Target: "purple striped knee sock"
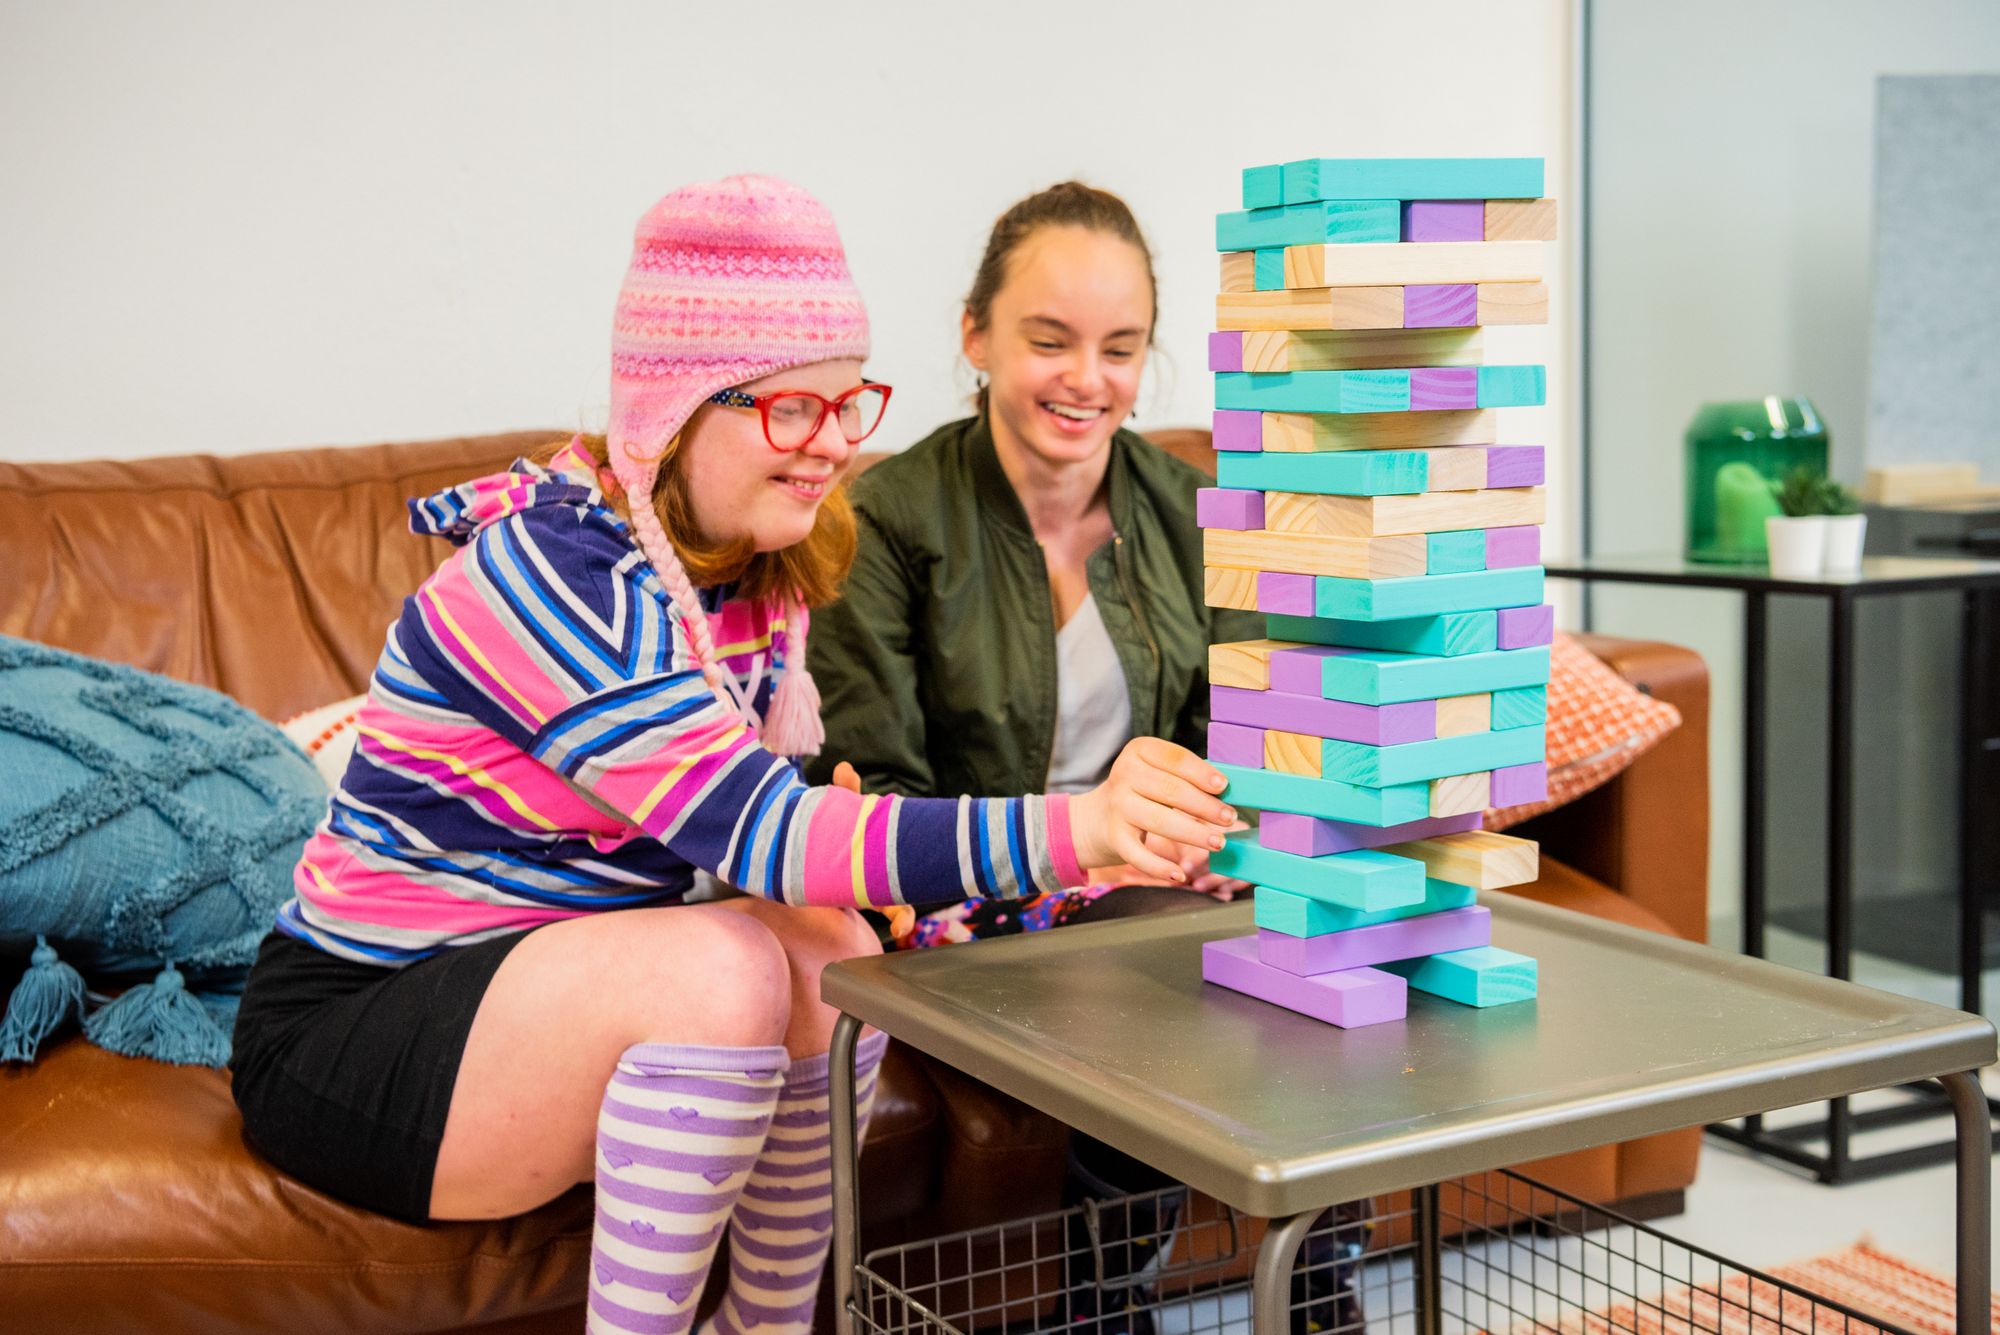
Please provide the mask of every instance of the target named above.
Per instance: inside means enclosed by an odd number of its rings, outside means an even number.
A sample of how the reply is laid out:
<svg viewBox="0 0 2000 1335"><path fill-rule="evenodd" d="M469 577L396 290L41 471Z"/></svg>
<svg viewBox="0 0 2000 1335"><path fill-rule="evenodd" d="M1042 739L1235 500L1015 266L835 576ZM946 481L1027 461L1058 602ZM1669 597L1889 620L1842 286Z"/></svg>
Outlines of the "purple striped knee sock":
<svg viewBox="0 0 2000 1335"><path fill-rule="evenodd" d="M721 1234L765 1142L790 1059L782 1047L726 1048L640 1043L623 1052L606 1092L598 1123L596 1163L596 1211L588 1305L588 1331L608 1335L667 1335L688 1330Z"/></svg>
<svg viewBox="0 0 2000 1335"><path fill-rule="evenodd" d="M704 1335L803 1335L811 1329L816 1295L831 1239L832 1193L830 1170L830 1087L827 1055L793 1059L767 1139L730 1220L731 1258L728 1291L721 1306L704 1328ZM874 1031L856 1046L857 1139L865 1135L877 1087L876 1075L888 1036Z"/></svg>

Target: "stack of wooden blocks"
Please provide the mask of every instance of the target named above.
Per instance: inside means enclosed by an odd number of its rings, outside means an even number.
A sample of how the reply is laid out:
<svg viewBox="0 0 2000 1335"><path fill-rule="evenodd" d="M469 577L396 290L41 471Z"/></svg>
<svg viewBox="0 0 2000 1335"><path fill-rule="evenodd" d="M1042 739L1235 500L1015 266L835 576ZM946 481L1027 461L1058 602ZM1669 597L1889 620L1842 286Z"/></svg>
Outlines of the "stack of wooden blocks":
<svg viewBox="0 0 2000 1335"><path fill-rule="evenodd" d="M1199 495L1208 604L1264 613L1269 638L1212 647L1210 759L1229 778L1228 801L1262 813L1256 832L1232 837L1210 866L1254 883L1256 934L1204 946L1206 980L1344 1027L1404 1018L1409 988L1477 1007L1533 998L1536 961L1491 945L1489 919L1476 894L1536 878L1534 843L1481 830L1483 810L1546 796L1545 729L1553 609L1542 602L1543 447L1502 442L1495 409L1544 403L1544 366L1486 364L1481 326L1546 323L1545 256L1556 226L1539 159L1313 159L1244 170L1242 210L1217 217L1222 286L1211 344L1219 485Z"/></svg>

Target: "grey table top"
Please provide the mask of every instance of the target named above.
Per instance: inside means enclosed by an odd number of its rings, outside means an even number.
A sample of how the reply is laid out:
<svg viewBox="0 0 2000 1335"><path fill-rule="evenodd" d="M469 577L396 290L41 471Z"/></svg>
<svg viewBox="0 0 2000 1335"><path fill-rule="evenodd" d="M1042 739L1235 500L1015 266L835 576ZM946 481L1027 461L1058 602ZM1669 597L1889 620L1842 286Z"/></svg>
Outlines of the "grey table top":
<svg viewBox="0 0 2000 1335"><path fill-rule="evenodd" d="M1249 904L1084 926L1002 940L839 963L824 972L822 994L830 1004L1245 1211L1271 1217L1651 1133L1984 1066L1997 1055L1994 1027L1974 1016L1497 894L1481 898L1492 909L1496 943L1539 959L1541 996L1534 1001L1478 1010L1412 991L1407 1020L1345 1031L1200 981L1199 943L1253 931Z"/></svg>

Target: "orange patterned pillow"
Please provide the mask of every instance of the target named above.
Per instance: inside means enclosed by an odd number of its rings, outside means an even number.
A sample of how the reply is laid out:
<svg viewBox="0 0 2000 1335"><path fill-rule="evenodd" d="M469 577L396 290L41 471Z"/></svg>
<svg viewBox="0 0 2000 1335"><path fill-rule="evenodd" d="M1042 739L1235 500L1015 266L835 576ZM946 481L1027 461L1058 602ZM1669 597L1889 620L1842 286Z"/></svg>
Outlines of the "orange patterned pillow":
<svg viewBox="0 0 2000 1335"><path fill-rule="evenodd" d="M283 721L279 726L286 736L308 756L330 789L337 787L343 777L358 738L354 725L359 711L366 701L365 694L296 715Z"/></svg>
<svg viewBox="0 0 2000 1335"><path fill-rule="evenodd" d="M1547 716L1547 797L1538 801L1486 811L1484 828L1497 831L1563 805L1607 782L1682 723L1678 709L1641 692L1569 635L1558 633L1552 643Z"/></svg>

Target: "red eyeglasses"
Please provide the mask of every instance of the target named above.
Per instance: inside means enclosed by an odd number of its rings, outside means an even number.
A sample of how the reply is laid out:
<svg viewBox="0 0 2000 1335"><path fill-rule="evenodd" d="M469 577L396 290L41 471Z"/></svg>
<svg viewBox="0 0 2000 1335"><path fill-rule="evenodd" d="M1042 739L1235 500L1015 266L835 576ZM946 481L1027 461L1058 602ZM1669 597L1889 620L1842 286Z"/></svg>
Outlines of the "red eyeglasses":
<svg viewBox="0 0 2000 1335"><path fill-rule="evenodd" d="M893 389L888 385L868 381L830 400L810 391L784 390L756 396L739 389L726 389L710 396L709 402L734 408L755 409L760 413L765 438L774 449L787 452L800 449L817 435L830 412L836 416L842 435L850 445L859 444L869 436L879 424Z"/></svg>

